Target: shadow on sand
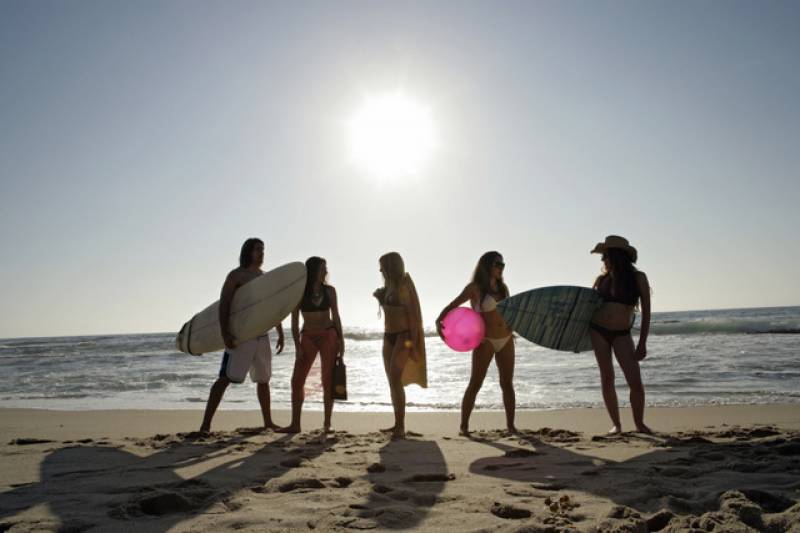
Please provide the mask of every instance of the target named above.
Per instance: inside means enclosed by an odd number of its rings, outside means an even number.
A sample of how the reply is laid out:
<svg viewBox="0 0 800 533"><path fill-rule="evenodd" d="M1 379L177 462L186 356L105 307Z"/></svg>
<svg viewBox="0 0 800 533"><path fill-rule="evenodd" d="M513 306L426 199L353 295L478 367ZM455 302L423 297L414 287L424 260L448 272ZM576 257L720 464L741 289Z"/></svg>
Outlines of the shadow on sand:
<svg viewBox="0 0 800 533"><path fill-rule="evenodd" d="M159 436L142 440L143 453L158 451L141 456L114 446L93 444L73 445L57 449L48 454L42 463L39 482L20 485L0 495L0 532L9 528L16 522L10 518L34 506L46 504L57 520L51 524L38 523L37 527L62 531L84 531L109 522L109 518L118 521L121 529L129 528L133 520L137 531L164 532L186 519L188 515L223 513L235 510L238 504L231 500L232 493L246 487L255 492L266 491L265 485L294 467L323 453L335 443L335 439L310 439L295 443L292 436L283 436L267 442L256 443L247 440L259 431L244 429L232 433L219 433L191 440L173 436ZM215 465L197 475L185 477L179 474L182 470L201 469L206 462Z"/></svg>
<svg viewBox="0 0 800 533"><path fill-rule="evenodd" d="M800 434L782 435L773 427L686 434L670 437L627 434L619 437L594 437L595 445L614 446L615 442L627 443L634 440L647 452L627 460L617 461L585 455L568 447L580 448L580 435L561 430L524 431L514 436L506 436L500 431L480 432L471 438L502 453L485 457L470 463L470 473L522 483L505 492L514 499L538 498L547 500L561 520L560 526L569 526L569 512L563 512L558 503L559 491L579 491L607 499L619 505L609 513L609 518L629 518L633 522L642 521L642 515L661 512L664 527L676 515L686 515L680 527L707 527L719 517L720 524L731 517L714 516L714 513L729 512L744 525L760 530L783 531L783 524L800 519L800 507L797 503L800 486ZM565 498L564 511L572 511L570 500Z"/></svg>

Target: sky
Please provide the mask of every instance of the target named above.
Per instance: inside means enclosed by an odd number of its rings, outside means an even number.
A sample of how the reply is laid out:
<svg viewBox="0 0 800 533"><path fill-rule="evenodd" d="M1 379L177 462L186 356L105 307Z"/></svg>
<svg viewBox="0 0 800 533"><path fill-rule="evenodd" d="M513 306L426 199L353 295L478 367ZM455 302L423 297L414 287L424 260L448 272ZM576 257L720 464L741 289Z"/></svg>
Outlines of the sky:
<svg viewBox="0 0 800 533"><path fill-rule="evenodd" d="M427 324L462 290L483 251L500 250L507 264L505 278L512 293L555 284L590 285L602 266L588 251L608 234L624 234L639 251L639 266L650 278L654 311L799 305L800 221L800 3L720 1L348 2L90 1L71 2L3 0L0 11L0 337L13 337L174 331L217 297L225 276L236 264L243 239L256 236L267 242L266 269L317 254L326 258L345 326L380 327L373 290L381 284L377 257L389 251L400 251L418 287ZM347 122L369 98L399 91L428 109L438 142L423 166L412 174L386 178L352 162Z"/></svg>

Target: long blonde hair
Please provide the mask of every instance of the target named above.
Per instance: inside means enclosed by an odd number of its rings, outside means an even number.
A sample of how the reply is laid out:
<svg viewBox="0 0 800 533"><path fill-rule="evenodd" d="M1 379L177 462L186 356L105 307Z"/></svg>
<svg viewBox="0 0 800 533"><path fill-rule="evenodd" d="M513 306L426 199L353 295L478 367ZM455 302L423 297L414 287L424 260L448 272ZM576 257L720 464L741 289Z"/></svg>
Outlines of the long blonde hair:
<svg viewBox="0 0 800 533"><path fill-rule="evenodd" d="M390 252L380 257L379 262L384 275L384 285L382 293L382 298L378 298L381 304L386 304L397 299L397 294L406 276L404 261L398 252Z"/></svg>
<svg viewBox="0 0 800 533"><path fill-rule="evenodd" d="M427 387L427 378L425 358L425 340L420 301L414 282L411 277L405 270L404 261L398 252L390 252L380 257L379 262L384 275L384 286L378 289L375 294L381 306L385 305L400 304L400 294L401 290L406 293L409 300L404 304L411 306L415 311L418 318L417 323L409 324L409 329L416 332L417 344L411 348L417 354L413 359L406 362L401 378L402 384L416 383L423 387Z"/></svg>

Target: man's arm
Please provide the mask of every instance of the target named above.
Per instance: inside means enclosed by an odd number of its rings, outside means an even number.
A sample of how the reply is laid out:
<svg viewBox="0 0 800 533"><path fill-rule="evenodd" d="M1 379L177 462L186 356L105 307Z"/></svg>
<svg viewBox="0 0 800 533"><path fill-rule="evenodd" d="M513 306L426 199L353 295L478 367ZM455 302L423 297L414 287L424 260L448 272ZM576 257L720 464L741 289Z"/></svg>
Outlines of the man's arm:
<svg viewBox="0 0 800 533"><path fill-rule="evenodd" d="M219 309L219 321L222 335L226 348L232 349L235 348L235 340L230 331L230 312L233 296L239 285L236 271L232 271L227 277L224 283L221 291Z"/></svg>

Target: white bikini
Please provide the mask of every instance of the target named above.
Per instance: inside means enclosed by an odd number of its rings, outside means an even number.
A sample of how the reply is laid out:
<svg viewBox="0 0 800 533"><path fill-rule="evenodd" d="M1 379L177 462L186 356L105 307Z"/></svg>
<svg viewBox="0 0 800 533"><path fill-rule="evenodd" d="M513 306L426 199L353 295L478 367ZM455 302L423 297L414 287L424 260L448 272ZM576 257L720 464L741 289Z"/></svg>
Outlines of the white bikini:
<svg viewBox="0 0 800 533"><path fill-rule="evenodd" d="M473 304L473 308L476 312L487 313L495 310L497 306L497 302L491 295L487 294L483 299L480 305ZM511 335L499 338L493 338L485 337L484 340L489 342L493 347L495 353L500 351L512 337Z"/></svg>

